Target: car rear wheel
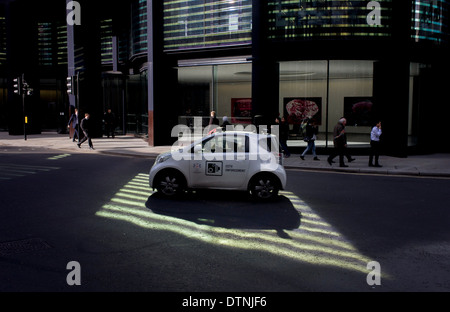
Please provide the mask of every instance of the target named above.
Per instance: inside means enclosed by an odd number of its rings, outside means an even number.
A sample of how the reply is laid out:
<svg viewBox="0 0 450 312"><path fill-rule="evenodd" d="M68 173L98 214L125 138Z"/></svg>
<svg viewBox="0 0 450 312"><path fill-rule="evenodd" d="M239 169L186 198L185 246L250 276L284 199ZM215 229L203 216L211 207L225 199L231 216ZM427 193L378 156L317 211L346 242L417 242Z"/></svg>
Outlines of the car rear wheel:
<svg viewBox="0 0 450 312"><path fill-rule="evenodd" d="M276 177L270 174L263 174L255 177L250 184L250 192L254 198L263 200L266 199L273 199L277 197L280 188L279 183Z"/></svg>
<svg viewBox="0 0 450 312"><path fill-rule="evenodd" d="M161 193L166 196L173 196L181 194L184 190L185 186L185 182L184 178L181 173L174 170L165 170L159 174L157 178L156 189Z"/></svg>

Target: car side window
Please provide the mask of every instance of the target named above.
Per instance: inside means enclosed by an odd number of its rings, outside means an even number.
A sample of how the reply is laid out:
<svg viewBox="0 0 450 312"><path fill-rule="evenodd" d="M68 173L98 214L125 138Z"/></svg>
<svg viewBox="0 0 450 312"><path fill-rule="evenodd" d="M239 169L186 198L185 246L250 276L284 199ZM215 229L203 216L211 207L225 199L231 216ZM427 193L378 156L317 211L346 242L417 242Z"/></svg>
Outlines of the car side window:
<svg viewBox="0 0 450 312"><path fill-rule="evenodd" d="M244 154L249 152L249 141L248 136L247 136L243 134L235 134L229 135L229 133L226 137L226 142L227 142L225 151L227 155L234 154L232 155L240 154ZM245 158L245 155L240 155L239 158Z"/></svg>
<svg viewBox="0 0 450 312"><path fill-rule="evenodd" d="M247 135L243 134L230 134L225 133L223 134L219 134L207 139L202 142L202 153L249 153L249 139ZM191 152L194 153L194 147Z"/></svg>
<svg viewBox="0 0 450 312"><path fill-rule="evenodd" d="M202 149L203 153L221 153L224 151L224 147L226 146L222 135L215 135L215 136L209 139L202 142Z"/></svg>
<svg viewBox="0 0 450 312"><path fill-rule="evenodd" d="M236 135L234 139L234 147L235 147L234 151L238 153L248 153L249 151L249 141L248 136L238 134L240 135Z"/></svg>

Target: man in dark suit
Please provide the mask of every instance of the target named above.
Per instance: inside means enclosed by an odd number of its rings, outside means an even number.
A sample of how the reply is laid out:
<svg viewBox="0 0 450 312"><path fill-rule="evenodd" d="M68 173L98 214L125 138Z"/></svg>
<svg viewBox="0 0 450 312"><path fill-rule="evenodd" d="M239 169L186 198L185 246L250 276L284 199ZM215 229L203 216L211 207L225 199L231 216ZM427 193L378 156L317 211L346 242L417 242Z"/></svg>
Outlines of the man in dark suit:
<svg viewBox="0 0 450 312"><path fill-rule="evenodd" d="M68 127L69 129L71 122L72 124L72 128L74 129L73 140L71 141L75 142L75 136L77 140L79 140L79 136L78 129L79 124L78 113L78 109L75 108L74 111L69 120L67 128Z"/></svg>
<svg viewBox="0 0 450 312"><path fill-rule="evenodd" d="M85 113L85 118L82 119L80 126L81 126L81 130L83 131L84 135L83 139L78 143L77 144L79 148L81 148L81 144L88 140L89 147L93 150L94 149L90 135L89 130L90 132L90 115L89 113Z"/></svg>
<svg viewBox="0 0 450 312"><path fill-rule="evenodd" d="M112 138L116 137L115 136L114 129L115 131L115 117L111 109L108 109L106 113L104 115L104 119L105 131L108 138L110 137L111 134Z"/></svg>

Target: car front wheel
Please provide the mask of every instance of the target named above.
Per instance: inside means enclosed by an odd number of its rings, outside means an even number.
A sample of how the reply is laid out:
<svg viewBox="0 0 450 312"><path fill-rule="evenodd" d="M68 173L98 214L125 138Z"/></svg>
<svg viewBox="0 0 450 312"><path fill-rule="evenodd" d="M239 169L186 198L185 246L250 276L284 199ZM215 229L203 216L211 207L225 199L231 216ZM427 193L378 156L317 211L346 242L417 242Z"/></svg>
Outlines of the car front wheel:
<svg viewBox="0 0 450 312"><path fill-rule="evenodd" d="M279 184L277 178L272 175L268 174L264 174L255 177L250 184L250 191L253 197L257 199L273 199L277 197L279 190Z"/></svg>
<svg viewBox="0 0 450 312"><path fill-rule="evenodd" d="M184 189L185 183L184 179L181 173L173 170L167 170L160 173L157 178L156 189L161 193L166 196L173 196L178 195L182 193Z"/></svg>

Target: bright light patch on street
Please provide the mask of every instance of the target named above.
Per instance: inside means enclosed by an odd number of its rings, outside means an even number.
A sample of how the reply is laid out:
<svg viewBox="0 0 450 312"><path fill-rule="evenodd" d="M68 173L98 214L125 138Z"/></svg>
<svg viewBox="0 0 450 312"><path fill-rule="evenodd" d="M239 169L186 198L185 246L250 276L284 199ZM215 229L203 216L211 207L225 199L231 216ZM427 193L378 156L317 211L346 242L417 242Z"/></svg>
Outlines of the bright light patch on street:
<svg viewBox="0 0 450 312"><path fill-rule="evenodd" d="M43 172L48 172L52 170L57 170L61 168L57 167L44 166L26 165L22 165L7 163L0 163L0 180L10 180L16 178L25 177L31 175L37 174Z"/></svg>
<svg viewBox="0 0 450 312"><path fill-rule="evenodd" d="M57 160L62 159L68 157L72 156L70 155L72 154L63 154L54 156L48 158L48 160Z"/></svg>
<svg viewBox="0 0 450 312"><path fill-rule="evenodd" d="M277 232L281 229L261 229L255 228L249 229L220 227L211 215L196 218L197 223L192 220L186 220L180 217L159 214L146 207L146 202L153 193L148 185L148 174L139 174L115 194L116 195L95 214L101 217L124 221L146 229L171 232L210 244L242 249L263 251L274 256L282 256L294 260L316 265L335 267L368 274L367 264L373 260L359 253L357 249L328 223L313 211L308 205L292 192L280 192L280 195L286 198L301 217L300 226L295 229L282 229L287 237L280 237Z"/></svg>

